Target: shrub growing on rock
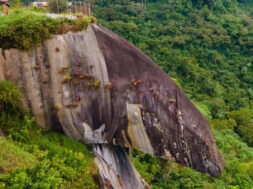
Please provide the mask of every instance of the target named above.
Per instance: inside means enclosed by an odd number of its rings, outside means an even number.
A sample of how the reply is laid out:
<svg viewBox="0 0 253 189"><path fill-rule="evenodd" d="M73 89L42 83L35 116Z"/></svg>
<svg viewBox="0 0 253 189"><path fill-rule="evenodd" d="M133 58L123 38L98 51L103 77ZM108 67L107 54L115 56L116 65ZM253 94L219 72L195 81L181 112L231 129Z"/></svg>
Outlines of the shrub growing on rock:
<svg viewBox="0 0 253 189"><path fill-rule="evenodd" d="M9 81L4 81L0 82L0 110L3 110L8 111L13 108L17 107L21 99L21 94L18 88L13 82Z"/></svg>
<svg viewBox="0 0 253 189"><path fill-rule="evenodd" d="M24 49L28 49L35 45L40 43L47 39L51 39L54 34L63 34L72 31L76 32L77 31L85 30L88 26L94 19L92 17L84 16L79 18L75 20L70 20L66 18L60 18L54 19L44 14L30 11L25 11L21 10L15 11L7 17L8 16L0 18L0 48L6 49L13 48Z"/></svg>

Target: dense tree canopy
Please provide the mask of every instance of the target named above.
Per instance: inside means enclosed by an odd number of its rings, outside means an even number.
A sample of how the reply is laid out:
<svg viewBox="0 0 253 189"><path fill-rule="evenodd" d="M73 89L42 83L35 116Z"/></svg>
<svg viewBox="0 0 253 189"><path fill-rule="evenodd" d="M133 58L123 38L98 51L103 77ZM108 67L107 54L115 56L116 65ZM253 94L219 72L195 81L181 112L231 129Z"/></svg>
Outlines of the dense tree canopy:
<svg viewBox="0 0 253 189"><path fill-rule="evenodd" d="M125 38L137 46L149 56L172 77L176 79L181 84L183 89L192 100L207 107L211 114L209 118L226 120L227 112L238 110L241 108L253 109L253 20L252 16L253 8L251 1L221 0L179 0L141 1L117 0L115 4L110 1L99 1L93 0L93 11L96 17L100 18L100 22ZM240 134L239 124L234 129ZM251 128L251 123L246 126Z"/></svg>
<svg viewBox="0 0 253 189"><path fill-rule="evenodd" d="M161 161L153 157L134 151L131 156L132 160L140 173L154 188L223 188L253 188L253 150L241 141L245 141L248 145L253 146L253 117L252 113L253 103L253 2L245 0L149 0L144 1L138 0L118 0L114 1L108 0L101 1L93 0L92 11L101 23L137 46L148 55L176 81L210 122L218 145L221 150L226 162L226 168L220 179L216 179L170 162Z"/></svg>

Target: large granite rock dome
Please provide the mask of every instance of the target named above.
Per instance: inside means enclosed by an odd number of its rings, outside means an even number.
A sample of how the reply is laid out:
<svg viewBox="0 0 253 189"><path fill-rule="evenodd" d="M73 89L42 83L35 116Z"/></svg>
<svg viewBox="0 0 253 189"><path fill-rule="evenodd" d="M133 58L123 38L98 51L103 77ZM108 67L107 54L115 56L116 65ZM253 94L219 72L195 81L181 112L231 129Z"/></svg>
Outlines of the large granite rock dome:
<svg viewBox="0 0 253 189"><path fill-rule="evenodd" d="M224 161L219 152L212 134L208 122L186 96L182 90L147 56L138 49L122 38L98 24L93 24L85 31L56 36L42 44L27 51L23 51L15 49L1 50L0 57L0 80L6 79L14 81L20 88L24 97L22 103L24 107L29 107L35 117L37 122L42 128L56 130L62 129L67 136L91 144L109 144L124 147L134 148L157 156L161 158L169 159L197 170L218 177L222 174L224 166Z"/></svg>

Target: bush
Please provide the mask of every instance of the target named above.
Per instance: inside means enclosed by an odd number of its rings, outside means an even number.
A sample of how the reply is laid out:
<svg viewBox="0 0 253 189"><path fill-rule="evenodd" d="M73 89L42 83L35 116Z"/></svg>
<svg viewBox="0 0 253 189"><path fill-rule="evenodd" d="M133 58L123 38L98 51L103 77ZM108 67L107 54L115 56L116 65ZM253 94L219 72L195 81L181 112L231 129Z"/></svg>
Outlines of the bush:
<svg viewBox="0 0 253 189"><path fill-rule="evenodd" d="M142 152L135 150L133 150L132 157L130 157L130 159L133 163L133 164L143 178L147 183L152 183L157 175L161 174L162 167L161 169L160 164L161 161L163 161L151 155L142 153Z"/></svg>
<svg viewBox="0 0 253 189"><path fill-rule="evenodd" d="M251 147L253 144L253 111L247 108L241 108L241 109L229 112L227 115L227 117L235 120L237 125L236 129L235 130L239 133L243 140L249 144Z"/></svg>
<svg viewBox="0 0 253 189"><path fill-rule="evenodd" d="M23 12L19 10L11 14L7 17L3 17L0 21L0 47L3 48L13 48L11 47L17 48L28 49L33 44L39 43L46 39L50 38L52 33L55 33L57 28L57 21L48 17L33 13L29 12Z"/></svg>
<svg viewBox="0 0 253 189"><path fill-rule="evenodd" d="M252 122L246 125L241 125L238 127L238 131L240 135L243 139L244 141L248 143L248 145L253 146L253 120Z"/></svg>
<svg viewBox="0 0 253 189"><path fill-rule="evenodd" d="M194 104L197 108L204 116L206 119L211 120L212 118L211 112L210 111L208 107L208 106L203 103L193 102Z"/></svg>
<svg viewBox="0 0 253 189"><path fill-rule="evenodd" d="M0 153L0 174L7 173L12 173L18 168L25 168L30 167L36 163L35 159L31 154L24 151L6 139L0 137L0 144L1 148Z"/></svg>
<svg viewBox="0 0 253 189"><path fill-rule="evenodd" d="M82 143L75 141L60 134L49 132L44 132L35 124L34 119L30 114L28 110L24 113L17 111L10 112L6 110L11 107L16 111L21 95L17 87L11 81L0 82L0 101L3 109L0 112L0 127L6 134L6 139L0 138L0 189L21 189L30 188L39 189L74 188L99 188L98 184L94 178L98 178L98 170L93 160L94 156Z"/></svg>
<svg viewBox="0 0 253 189"><path fill-rule="evenodd" d="M93 160L94 156L82 143L75 141L60 134L49 132L43 132L34 122L34 118L30 116L29 112L21 117L16 117L12 115L5 117L5 122L12 122L9 120L14 120L11 129L7 129L9 142L7 147L0 142L1 149L3 145L2 154L0 151L0 170L2 165L10 155L17 154L20 156L13 158L15 164L15 159L19 158L22 154L24 157L24 161L20 160L21 165L25 164L29 156L36 158L37 162L30 161L34 167L29 167L10 165L11 170L15 170L17 166L21 168L12 173L8 174L0 174L0 188L12 189L16 188L20 189L31 188L37 189L41 188L45 189L68 188L99 188L93 177L98 177L98 170ZM15 152L12 151L16 148Z"/></svg>
<svg viewBox="0 0 253 189"><path fill-rule="evenodd" d="M21 94L19 90L15 84L13 82L9 81L4 81L0 82L0 110L9 111L9 109L17 107L21 99Z"/></svg>
<svg viewBox="0 0 253 189"><path fill-rule="evenodd" d="M213 128L220 129L229 129L234 130L234 128L236 125L236 123L234 119L223 120L215 119L213 121L212 119L211 125Z"/></svg>
<svg viewBox="0 0 253 189"><path fill-rule="evenodd" d="M253 118L253 111L247 108L241 108L241 109L229 112L227 115L227 117L235 120L237 124L237 126L242 125L246 125L250 123L252 118Z"/></svg>
<svg viewBox="0 0 253 189"><path fill-rule="evenodd" d="M82 30L87 28L89 24L93 19L92 17L83 17L79 19L73 20L69 20L65 18L60 18L54 19L45 15L45 14L21 10L23 9L18 9L8 16L0 18L0 48L7 49L11 48L28 49L34 45L42 42L47 39L49 39L55 34L63 34L69 31L74 31L74 32Z"/></svg>

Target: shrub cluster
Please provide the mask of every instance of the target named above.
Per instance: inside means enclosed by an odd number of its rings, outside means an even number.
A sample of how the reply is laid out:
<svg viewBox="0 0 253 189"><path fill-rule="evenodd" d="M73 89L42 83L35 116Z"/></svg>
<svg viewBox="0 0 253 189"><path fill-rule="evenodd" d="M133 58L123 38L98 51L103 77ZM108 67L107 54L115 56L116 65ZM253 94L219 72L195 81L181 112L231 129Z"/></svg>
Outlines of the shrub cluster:
<svg viewBox="0 0 253 189"><path fill-rule="evenodd" d="M0 111L4 111L2 110L8 111L13 108L16 108L18 106L19 102L21 99L21 94L19 90L15 85L15 84L9 81L4 81L0 82Z"/></svg>
<svg viewBox="0 0 253 189"><path fill-rule="evenodd" d="M10 112L2 109L0 112L0 129L2 129L6 136L6 138L0 138L0 189L24 189L29 188L38 189L42 188L45 189L68 188L76 189L79 188L99 188L97 183L98 177L98 171L94 161L93 162L94 154L89 151L84 144L73 140L57 133L51 132L44 132L35 124L34 119L29 113L29 110L23 113L20 111L14 111ZM16 106L19 102L20 98L20 92L12 82L4 81L0 83L0 104L3 104L6 109L10 107L18 109Z"/></svg>
<svg viewBox="0 0 253 189"><path fill-rule="evenodd" d="M38 13L30 11L25 11L21 9L18 9L8 16L2 16L0 20L0 48L7 49L11 48L28 49L34 45L42 42L47 39L51 39L54 34L61 34L66 33L70 31L76 32L87 28L89 24L96 20L92 17L82 16L75 20L71 20L64 18L60 18L54 19L49 17L42 13Z"/></svg>

